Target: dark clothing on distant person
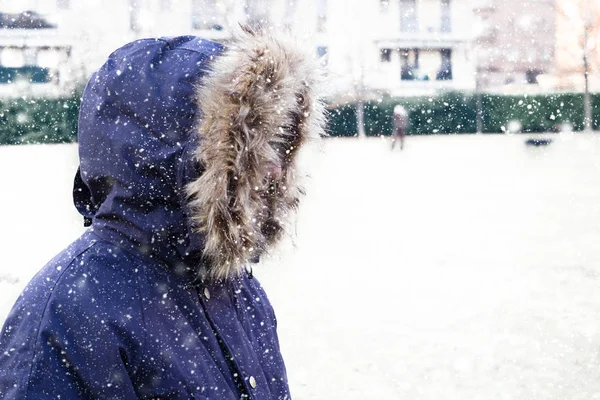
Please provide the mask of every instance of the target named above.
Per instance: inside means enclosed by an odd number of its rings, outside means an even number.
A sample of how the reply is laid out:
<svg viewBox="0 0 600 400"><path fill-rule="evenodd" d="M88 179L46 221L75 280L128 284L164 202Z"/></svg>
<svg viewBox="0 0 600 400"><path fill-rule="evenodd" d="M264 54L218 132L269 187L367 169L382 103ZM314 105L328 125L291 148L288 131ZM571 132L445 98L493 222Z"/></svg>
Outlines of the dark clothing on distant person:
<svg viewBox="0 0 600 400"><path fill-rule="evenodd" d="M400 148L403 149L404 145L404 136L405 138L408 122L408 115L406 111L402 106L399 105L394 108L393 121L393 128L392 149L393 151L397 138L400 142Z"/></svg>

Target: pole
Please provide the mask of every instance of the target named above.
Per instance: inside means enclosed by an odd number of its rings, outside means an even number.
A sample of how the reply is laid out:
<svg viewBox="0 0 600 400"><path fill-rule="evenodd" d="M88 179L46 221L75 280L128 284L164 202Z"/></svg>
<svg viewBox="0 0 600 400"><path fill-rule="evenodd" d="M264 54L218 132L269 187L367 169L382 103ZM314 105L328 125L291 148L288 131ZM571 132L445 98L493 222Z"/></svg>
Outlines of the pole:
<svg viewBox="0 0 600 400"><path fill-rule="evenodd" d="M481 81L481 64L482 62L480 49L482 44L477 39L474 43L475 55L475 85L476 107L476 134L483 134L483 108L482 104Z"/></svg>
<svg viewBox="0 0 600 400"><path fill-rule="evenodd" d="M589 23L586 23L584 31L583 55L584 71L584 80L585 84L584 99L584 130L589 133L592 129L592 112L591 99L589 89L589 66L587 50L588 46L588 40L590 25Z"/></svg>
<svg viewBox="0 0 600 400"><path fill-rule="evenodd" d="M365 90L364 83L364 69L361 58L360 69L360 79L357 92L358 92L357 111L358 137L361 138L365 138L366 136L365 132L364 119L364 94Z"/></svg>
<svg viewBox="0 0 600 400"><path fill-rule="evenodd" d="M476 100L477 104L476 117L477 129L477 133L479 134L483 133L483 118L482 99L482 95L481 91L477 90L477 96Z"/></svg>
<svg viewBox="0 0 600 400"><path fill-rule="evenodd" d="M360 100L357 103L357 108L356 112L357 112L358 133L358 137L361 138L365 138L366 136L364 126L364 104L362 99L358 99Z"/></svg>
<svg viewBox="0 0 600 400"><path fill-rule="evenodd" d="M483 113L482 96L480 84L480 79L479 75L480 75L479 69L477 66L476 73L476 125L477 133L480 134L483 132Z"/></svg>

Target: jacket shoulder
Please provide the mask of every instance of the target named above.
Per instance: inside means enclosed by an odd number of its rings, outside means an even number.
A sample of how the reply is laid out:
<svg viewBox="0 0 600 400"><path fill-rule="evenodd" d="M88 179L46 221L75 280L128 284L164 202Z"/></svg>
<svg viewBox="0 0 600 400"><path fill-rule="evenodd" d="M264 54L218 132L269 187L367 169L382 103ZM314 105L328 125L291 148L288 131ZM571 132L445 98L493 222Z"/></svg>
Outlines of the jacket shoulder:
<svg viewBox="0 0 600 400"><path fill-rule="evenodd" d="M127 344L143 342L143 326L137 286L135 259L115 246L97 239L88 233L60 253L37 274L23 291L9 315L0 335L0 396L24 397L28 391L39 392L58 382L52 382L56 374L48 376L46 371L57 371L62 368L68 369L61 360L61 353L70 355L71 367L78 369L80 373L103 366L103 360L93 358L112 351L107 346L118 345L120 340L111 340L124 325L129 325ZM65 388L70 385L78 396L86 394L78 391L76 383L64 381Z"/></svg>

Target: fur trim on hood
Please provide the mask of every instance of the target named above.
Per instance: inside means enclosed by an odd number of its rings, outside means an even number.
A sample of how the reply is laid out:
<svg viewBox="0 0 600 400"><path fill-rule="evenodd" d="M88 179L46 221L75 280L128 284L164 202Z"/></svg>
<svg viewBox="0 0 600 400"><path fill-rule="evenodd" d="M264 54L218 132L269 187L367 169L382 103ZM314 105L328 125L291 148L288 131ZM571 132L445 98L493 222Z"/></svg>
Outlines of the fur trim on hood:
<svg viewBox="0 0 600 400"><path fill-rule="evenodd" d="M187 186L194 229L205 237L204 257L210 264L208 275L210 279L226 279L240 274L245 263L271 249L283 235L290 213L296 209L303 191L299 184L295 166L299 148L306 142L324 135L324 107L318 95L321 78L320 68L313 55L303 51L292 39L275 37L264 30L256 31L245 28L228 49L214 60L208 73L197 88L197 100L201 118L197 132L201 140L196 156L202 168L202 175ZM282 172L274 180L270 174L274 166Z"/></svg>

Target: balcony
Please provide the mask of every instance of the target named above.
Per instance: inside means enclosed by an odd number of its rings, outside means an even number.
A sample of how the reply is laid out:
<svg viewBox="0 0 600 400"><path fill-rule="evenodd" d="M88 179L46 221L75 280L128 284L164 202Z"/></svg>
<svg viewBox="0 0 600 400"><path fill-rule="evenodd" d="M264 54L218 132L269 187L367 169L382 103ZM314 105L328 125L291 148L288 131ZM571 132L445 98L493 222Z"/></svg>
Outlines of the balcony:
<svg viewBox="0 0 600 400"><path fill-rule="evenodd" d="M1 13L0 11L0 29L28 29L32 30L47 29L51 29L56 28L56 25L50 22L43 16L34 11L26 11L17 14Z"/></svg>
<svg viewBox="0 0 600 400"><path fill-rule="evenodd" d="M0 48L25 48L29 47L46 48L44 49L53 48L58 49L71 47L72 39L69 38L57 29L38 30L26 29L6 29L4 30L0 30Z"/></svg>
<svg viewBox="0 0 600 400"><path fill-rule="evenodd" d="M379 37L375 41L379 48L417 48L436 49L453 48L469 41L469 34L458 32L447 32L428 30L429 31L407 32L400 32L389 35Z"/></svg>
<svg viewBox="0 0 600 400"><path fill-rule="evenodd" d="M379 32L375 36L375 42L382 48L428 48L433 49L452 48L467 42L471 40L472 36L471 24L460 24L448 22L442 30L442 24L431 26L421 26L414 31L402 31L397 29L398 27L394 25L380 28Z"/></svg>
<svg viewBox="0 0 600 400"><path fill-rule="evenodd" d="M72 40L68 40L66 35L62 34L62 30L57 28L56 24L52 23L48 16L44 16L33 11L27 11L17 14L0 13L0 48L25 48L29 47L46 48L70 48L70 44Z"/></svg>
<svg viewBox="0 0 600 400"><path fill-rule="evenodd" d="M55 24L48 18L32 11L27 11L19 14L12 14L0 13L0 98L20 96L51 96L63 94L69 87L69 80L72 75L68 61L71 55L71 50L74 42L73 35L69 35Z"/></svg>
<svg viewBox="0 0 600 400"><path fill-rule="evenodd" d="M393 96L414 96L431 95L441 91L472 90L472 85L459 80L431 80L427 81L419 80L397 80L390 82L389 77L368 77L365 80L365 85L375 92L385 92Z"/></svg>

